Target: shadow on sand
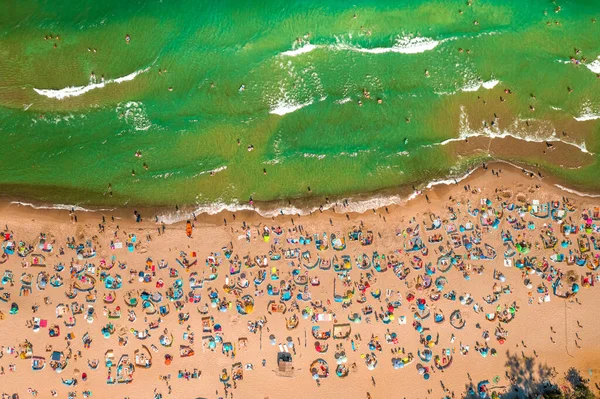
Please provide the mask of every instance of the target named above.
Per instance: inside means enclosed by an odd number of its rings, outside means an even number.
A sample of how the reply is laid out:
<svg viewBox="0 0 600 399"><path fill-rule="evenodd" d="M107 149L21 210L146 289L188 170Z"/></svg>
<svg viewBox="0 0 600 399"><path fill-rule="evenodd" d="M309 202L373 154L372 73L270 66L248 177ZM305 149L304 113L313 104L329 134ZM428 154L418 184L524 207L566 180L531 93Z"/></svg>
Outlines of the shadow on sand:
<svg viewBox="0 0 600 399"><path fill-rule="evenodd" d="M521 354L513 353L507 350L506 355L507 359L505 365L505 380L510 381L510 385L500 385L495 381L489 381L486 387L486 391L480 393L478 387L481 383L474 385L472 382L465 385L466 392L465 397L473 399L492 396L504 399L510 399L536 397L540 395L544 395L544 397L553 392L558 392L559 388L550 381L554 375L552 368L546 364L541 363L534 357L525 357Z"/></svg>

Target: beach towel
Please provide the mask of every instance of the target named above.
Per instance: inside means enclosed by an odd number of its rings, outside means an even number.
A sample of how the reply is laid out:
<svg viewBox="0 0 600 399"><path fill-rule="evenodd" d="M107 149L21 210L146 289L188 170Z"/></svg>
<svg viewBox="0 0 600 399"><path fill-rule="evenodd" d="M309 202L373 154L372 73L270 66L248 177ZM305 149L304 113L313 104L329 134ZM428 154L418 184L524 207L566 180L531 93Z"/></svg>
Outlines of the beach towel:
<svg viewBox="0 0 600 399"><path fill-rule="evenodd" d="M316 320L319 321L331 321L333 320L333 316L334 315L326 313L328 314L316 314Z"/></svg>

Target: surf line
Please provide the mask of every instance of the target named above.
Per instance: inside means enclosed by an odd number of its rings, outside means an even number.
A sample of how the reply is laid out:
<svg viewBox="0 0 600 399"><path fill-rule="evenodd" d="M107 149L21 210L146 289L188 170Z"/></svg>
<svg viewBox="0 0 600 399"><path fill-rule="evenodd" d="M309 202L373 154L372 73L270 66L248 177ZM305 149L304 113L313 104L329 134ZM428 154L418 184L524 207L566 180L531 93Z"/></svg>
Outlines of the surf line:
<svg viewBox="0 0 600 399"><path fill-rule="evenodd" d="M108 84L117 83L119 84L125 82L134 80L136 76L144 73L150 70L152 66L148 66L147 68L135 71L125 76L113 79L103 80L99 83L91 83L85 86L72 86L59 89L42 89L32 88L36 93L43 96L60 100L70 97L74 97L79 96L96 89L103 88Z"/></svg>

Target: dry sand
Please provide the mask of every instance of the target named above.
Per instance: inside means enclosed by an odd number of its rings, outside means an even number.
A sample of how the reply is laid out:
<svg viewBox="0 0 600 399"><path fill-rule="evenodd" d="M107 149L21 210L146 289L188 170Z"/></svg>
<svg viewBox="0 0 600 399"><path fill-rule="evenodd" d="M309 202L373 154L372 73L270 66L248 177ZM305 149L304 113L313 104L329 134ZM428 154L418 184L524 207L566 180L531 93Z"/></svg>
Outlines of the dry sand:
<svg viewBox="0 0 600 399"><path fill-rule="evenodd" d="M525 379L520 386L547 378L560 386L568 386L563 377L569 367L576 367L594 384L600 381L600 330L596 310L600 305L597 287L582 288L574 301L551 296L550 302L540 304L535 289L542 279L532 275L533 291L524 286L521 269L504 267L500 230L509 229L516 240L519 233L534 243L539 242L542 224L552 222L559 244L563 237L556 222L524 217L535 222L536 230L514 231L505 218L516 213L505 212L499 228L483 234L483 241L495 247L499 255L494 261L468 260L464 263L485 268L482 275L472 272L468 281L454 268L444 275L449 280L443 292L456 291L457 301L428 299L432 289L419 292L415 286L417 276L425 271L412 270L406 281L400 281L391 270L381 274L369 269L372 277L364 304L357 303L358 291L347 310L333 300L334 270L310 270L307 275L320 278L320 287L308 286L313 300L320 300L340 323L348 323L348 315L370 304L380 314L388 289L401 292L402 305L394 310L395 320L386 325L372 315L353 325L349 340L327 340L329 351L318 355L311 332L313 324L330 331L333 321L314 323L301 317L297 329L288 332L284 320L293 313L290 300L286 315L267 314L267 302L277 298L266 295L267 279L260 287L266 294L255 298L254 313L242 316L235 311L235 297L222 289L230 267L221 249L232 242L234 255L267 255L275 241L275 234L267 244L260 235L264 226L281 226L285 232L276 248L300 248L326 260L346 253L354 259L364 253L396 254L409 268L412 255L405 254L403 230L421 224L421 236L430 251L423 261L437 263L439 245L426 242L431 233L443 233L445 243L449 240L442 230L426 233L423 222L430 224L430 212L448 221L448 204L458 212L457 226L466 222L468 199L476 209L482 197L492 199L494 208L499 209L496 188L513 194L503 199L509 204L519 198L560 201L565 193L548 184L511 169L496 177L482 170L455 186L441 186L427 192L430 204L422 196L404 205L358 214L323 212L300 218L284 216L271 220L250 213L228 214L197 218L192 239L186 238L185 223L168 226L161 236L150 219L135 224L129 212L113 222L107 213L104 233L97 231L102 214L78 212L78 223L73 223L67 211L38 211L6 204L0 210L0 227L6 224L16 240L37 246L41 232L55 240L54 251L47 255L46 271L53 276L55 265L61 262L67 267L62 273L65 285L40 291L35 286L35 277L42 268L24 266L25 259L12 255L0 268L0 274L8 269L14 273L14 286L2 285L12 298L0 304L5 319L0 320L0 341L4 354L0 361L5 373L0 376L0 391L29 398L28 388L37 389L39 397L48 398L52 388L64 399L69 392L91 390L94 398L151 398L155 390L166 398L225 398L224 385L218 380L221 369L231 370L232 363L253 364L254 370L245 370L243 380L229 390L229 397L248 399L310 398L366 398L368 391L372 398L438 398L446 395L439 381L458 397L462 397L469 382L491 381L489 386L502 393L511 383L506 376ZM71 301L64 294L71 281L69 270L70 262L84 264L66 244L66 237L74 237L77 244L93 239L98 256L88 261L98 266L103 258L110 263L112 256L128 265L124 271L115 266L109 273L123 276L123 285L114 304L103 304L104 284L97 280L96 319L91 325L79 314L75 328L67 328L56 316L55 305L77 301L87 307L84 292ZM200 304L187 303L181 312L190 313L189 321L180 325L172 302L171 311L146 340L139 340L128 331L132 328L143 330L159 315L145 316L139 304L135 309L137 321L129 323L123 294L130 289L157 291L156 280L164 279L163 295L175 279L169 278L168 269L177 269L187 295L189 272L206 273L205 258L218 251L222 260L217 280L204 283ZM439 343L431 349L435 356L448 347L453 353L453 363L446 371L435 370L427 381L417 373L417 363L432 367L418 359L398 371L392 367L392 348L403 348L407 354L423 350L418 332L413 327L413 305L405 299L409 292L426 299L428 307L443 310L447 320L436 325L432 316L421 323L434 338L439 333ZM235 344L235 359L222 353L220 344L214 352L202 347L201 316L196 309L208 302L208 286L218 290L220 297L234 302L227 313L210 308L216 323L221 324L223 340ZM348 240L346 251L317 251L314 242L308 245L289 245L285 239L302 235L287 230L302 225L306 236L325 232L343 235L361 225L375 233L374 243L368 247ZM125 353L132 357L142 345L158 347L151 369L136 368L131 384L106 385L108 369L104 365L104 351L114 348L115 360ZM43 371L32 371L31 362L7 353L8 346L16 348L27 339L33 346L33 355L50 358L45 346L68 353L66 334L74 334L70 347L74 354L81 350L81 359L70 358L68 367L59 375L47 366ZM505 344L499 344L493 335L498 322L486 322L484 314L516 301L518 308L515 320L503 326L509 333ZM282 344L289 335L295 343L293 378L276 375L278 346L269 343L271 333ZM100 331L109 321L102 308L114 309L118 304L123 311L121 318L112 322L128 336L128 346L118 346L118 332L105 340ZM513 293L501 295L497 304L487 305L482 298L492 293L494 268L504 273ZM170 267L157 271L151 283L129 282L131 270L143 271L149 256L155 266L163 258ZM382 347L376 369L369 372L361 355L372 352L367 347L372 334L378 337ZM348 358L347 365L357 364L344 379L336 377L335 345L342 344ZM320 380L320 388L312 377L308 366L317 358L324 358L330 366L330 376ZM35 316L48 320L48 325L60 324L60 337L50 339L47 327L35 332L25 324ZM569 214L575 224L582 224L581 211L593 206L593 199L568 195L578 210ZM194 334L194 357L179 358L179 351L187 325ZM110 248L110 241L118 237L123 243L132 232L139 239L134 252ZM483 344L482 331L489 330L489 346L497 350L497 355L484 358L475 351L476 340ZM33 293L28 296L19 296L21 274L30 272L34 277ZM461 331L451 327L448 318L454 309L460 309L467 324ZM468 292L485 311L479 313L459 303L458 296ZM271 261L268 269L278 267L281 279L290 278L289 260ZM188 271L175 262L181 250L199 262ZM172 348L160 346L159 337L166 327L175 336ZM246 323L268 317L262 333L250 333ZM178 370L201 370L200 379L177 379ZM583 275L590 270L563 262L551 265ZM354 284L367 274L354 266L350 274ZM387 344L384 337L387 330L398 335L397 345ZM548 258L552 252L533 248L529 255ZM572 244L567 250L557 246L557 252L577 251L577 239L571 234ZM84 348L81 338L87 331L93 339L90 349ZM251 225L251 240L246 242L241 223ZM77 387L63 386L61 379L78 378ZM89 370L87 359L100 359L98 370ZM17 315L9 315L10 303L16 302L20 309ZM459 343L471 346L466 357L459 353ZM382 290L381 303L370 295L374 289ZM248 338L247 349L239 348L238 338ZM260 268L241 269L253 278ZM172 354L173 362L165 366L164 354ZM172 375L169 383L159 380L160 375ZM400 316L406 316L407 324L399 325ZM253 284L244 291L254 296ZM463 186L469 184L473 192L466 193ZM64 257L58 254L60 246L66 249ZM532 292L533 304L528 304L528 292ZM87 382L81 379L82 372L88 373ZM355 340L356 351L352 350L350 338ZM300 310L311 304L299 302ZM48 297L52 304L44 305L44 297ZM455 253L466 254L464 246ZM34 315L31 306L40 305ZM230 224L223 226L224 216ZM353 338L359 333L363 340Z"/></svg>

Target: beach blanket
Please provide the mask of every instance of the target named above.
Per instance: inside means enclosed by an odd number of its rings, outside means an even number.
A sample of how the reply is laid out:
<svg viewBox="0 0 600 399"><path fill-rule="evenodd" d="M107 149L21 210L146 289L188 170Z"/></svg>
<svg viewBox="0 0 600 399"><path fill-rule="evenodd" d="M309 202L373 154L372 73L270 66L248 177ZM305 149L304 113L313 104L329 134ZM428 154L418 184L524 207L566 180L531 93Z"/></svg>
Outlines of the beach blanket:
<svg viewBox="0 0 600 399"><path fill-rule="evenodd" d="M320 313L315 315L317 321L332 321L333 319L333 315L328 313L322 314L324 313Z"/></svg>

